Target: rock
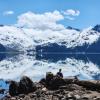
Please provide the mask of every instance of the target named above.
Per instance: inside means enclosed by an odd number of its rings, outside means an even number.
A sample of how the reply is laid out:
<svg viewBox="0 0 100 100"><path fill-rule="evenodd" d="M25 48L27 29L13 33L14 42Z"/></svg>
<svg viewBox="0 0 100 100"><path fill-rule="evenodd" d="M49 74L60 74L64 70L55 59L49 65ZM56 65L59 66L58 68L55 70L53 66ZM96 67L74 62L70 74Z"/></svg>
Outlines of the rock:
<svg viewBox="0 0 100 100"><path fill-rule="evenodd" d="M88 94L84 94L86 95L83 95L81 99L84 100L89 100L90 98Z"/></svg>
<svg viewBox="0 0 100 100"><path fill-rule="evenodd" d="M66 96L66 100L79 100L77 99L76 98L72 92L69 92Z"/></svg>
<svg viewBox="0 0 100 100"><path fill-rule="evenodd" d="M4 97L8 99L9 98L11 98L11 95L8 94Z"/></svg>
<svg viewBox="0 0 100 100"><path fill-rule="evenodd" d="M24 96L26 97L22 100L30 100L32 99L28 96Z"/></svg>
<svg viewBox="0 0 100 100"><path fill-rule="evenodd" d="M58 94L56 95L59 99L60 100L64 97L62 96L64 95Z"/></svg>
<svg viewBox="0 0 100 100"><path fill-rule="evenodd" d="M45 86L46 86L46 79L44 78L42 78L39 83L40 83Z"/></svg>
<svg viewBox="0 0 100 100"><path fill-rule="evenodd" d="M13 97L9 100L17 100L15 99L17 98Z"/></svg>
<svg viewBox="0 0 100 100"><path fill-rule="evenodd" d="M54 93L57 94L61 93L61 89L57 90L56 89Z"/></svg>
<svg viewBox="0 0 100 100"><path fill-rule="evenodd" d="M78 81L78 79L75 75L75 77L69 77L65 79L63 80L65 80L66 84L70 84L74 83Z"/></svg>
<svg viewBox="0 0 100 100"><path fill-rule="evenodd" d="M54 76L53 73L49 72L47 72L46 75L46 79L42 79L40 82L40 83L45 85L48 89L58 89L59 87L60 86L65 85L66 82L65 81L62 77L58 76Z"/></svg>
<svg viewBox="0 0 100 100"><path fill-rule="evenodd" d="M100 91L100 83L99 82L89 81L77 81L76 84L82 86L87 89L89 90L96 91Z"/></svg>
<svg viewBox="0 0 100 100"><path fill-rule="evenodd" d="M60 86L59 89L67 90L68 91L81 90L82 88L82 87L75 84L67 84L69 85Z"/></svg>
<svg viewBox="0 0 100 100"><path fill-rule="evenodd" d="M65 95L61 100L70 100L72 99L67 99Z"/></svg>
<svg viewBox="0 0 100 100"><path fill-rule="evenodd" d="M54 89L53 90L57 89L61 86L65 85L66 83L63 78L59 77L60 76L57 76L53 77L54 78L50 81L49 85L50 83L50 89Z"/></svg>
<svg viewBox="0 0 100 100"><path fill-rule="evenodd" d="M50 82L53 78L54 77L53 73L49 72L47 72L46 75L46 85L49 86L50 86Z"/></svg>
<svg viewBox="0 0 100 100"><path fill-rule="evenodd" d="M78 95L74 95L74 96L76 100L80 100L81 97Z"/></svg>
<svg viewBox="0 0 100 100"><path fill-rule="evenodd" d="M32 92L36 90L36 87L33 82L29 77L25 76L23 76L20 81L19 84L19 88L18 86L19 90L19 93L22 94L26 94Z"/></svg>
<svg viewBox="0 0 100 100"><path fill-rule="evenodd" d="M72 97L72 96L69 92L67 95L68 100L69 99L73 98Z"/></svg>
<svg viewBox="0 0 100 100"><path fill-rule="evenodd" d="M42 91L45 92L47 91L47 88L44 87L43 89L42 87Z"/></svg>
<svg viewBox="0 0 100 100"><path fill-rule="evenodd" d="M15 96L18 95L18 88L19 84L17 82L13 81L11 81L9 87L9 93L11 96Z"/></svg>
<svg viewBox="0 0 100 100"><path fill-rule="evenodd" d="M44 85L40 83L34 83L37 89L39 89L42 88L40 89L44 88Z"/></svg>
<svg viewBox="0 0 100 100"><path fill-rule="evenodd" d="M73 77L69 79L64 79L60 77L55 75L54 77L53 73L49 72L47 72L46 75L46 80L45 78L41 79L40 83L44 85L49 89L58 89L60 85L61 86L62 86L66 84L71 84L79 80L75 77Z"/></svg>
<svg viewBox="0 0 100 100"><path fill-rule="evenodd" d="M19 94L26 94L32 92L36 90L36 87L31 79L26 76L23 76L20 81L19 83L14 81L11 81L10 84L9 89L9 93L11 96L15 96Z"/></svg>
<svg viewBox="0 0 100 100"><path fill-rule="evenodd" d="M19 94L19 97L24 98L25 96L25 94Z"/></svg>
<svg viewBox="0 0 100 100"><path fill-rule="evenodd" d="M34 94L30 94L30 98L33 98L37 96L35 93Z"/></svg>
<svg viewBox="0 0 100 100"><path fill-rule="evenodd" d="M48 91L47 90L46 95L53 95L55 93L52 91Z"/></svg>
<svg viewBox="0 0 100 100"><path fill-rule="evenodd" d="M100 100L100 97L98 97L93 100Z"/></svg>
<svg viewBox="0 0 100 100"><path fill-rule="evenodd" d="M77 79L64 79L58 76L55 76L50 72L46 74L46 78L41 80L40 82L33 83L33 81L29 78L25 76L21 78L20 82L10 81L9 93L10 93L9 97L5 96L6 99L2 99L5 100L100 100L100 93L98 91L100 87L98 87L100 84L100 82L85 81L81 81L76 78Z"/></svg>
<svg viewBox="0 0 100 100"><path fill-rule="evenodd" d="M21 99L17 99L19 100L23 100L23 98L19 98Z"/></svg>

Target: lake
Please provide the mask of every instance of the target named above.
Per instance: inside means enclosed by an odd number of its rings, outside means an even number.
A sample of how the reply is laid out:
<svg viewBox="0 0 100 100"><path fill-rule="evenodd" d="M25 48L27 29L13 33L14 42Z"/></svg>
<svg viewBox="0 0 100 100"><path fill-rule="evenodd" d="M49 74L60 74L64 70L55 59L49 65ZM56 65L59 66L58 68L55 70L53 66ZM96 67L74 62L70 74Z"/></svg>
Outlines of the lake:
<svg viewBox="0 0 100 100"><path fill-rule="evenodd" d="M55 75L59 69L62 69L62 74L63 72L64 77L72 76L76 76L77 75L79 79L84 80L100 80L100 56L99 54L95 54L75 53L76 54L72 53L73 54L69 53L52 53L48 52L50 53L37 53L29 54L25 53L21 54L17 53L0 53L0 79L8 80L9 79L18 80L22 77L20 76L26 75L33 79L33 81L37 81L44 77L45 77L46 72L53 72Z"/></svg>

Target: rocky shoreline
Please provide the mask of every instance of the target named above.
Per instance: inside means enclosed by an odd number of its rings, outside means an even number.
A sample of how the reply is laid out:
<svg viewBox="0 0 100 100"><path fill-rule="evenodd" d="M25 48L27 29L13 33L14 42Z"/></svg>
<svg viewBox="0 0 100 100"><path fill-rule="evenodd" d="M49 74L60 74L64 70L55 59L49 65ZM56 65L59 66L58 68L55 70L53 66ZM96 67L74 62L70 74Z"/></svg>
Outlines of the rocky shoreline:
<svg viewBox="0 0 100 100"><path fill-rule="evenodd" d="M19 82L13 81L9 81L9 90L7 94L0 100L100 100L100 81L82 81L77 79L79 78L75 77L72 77L64 79L62 77L55 75L54 75L50 72L49 71L46 75L46 77L42 79L38 82L33 82L29 77L25 76L22 77ZM4 92L2 91L1 91L2 93Z"/></svg>

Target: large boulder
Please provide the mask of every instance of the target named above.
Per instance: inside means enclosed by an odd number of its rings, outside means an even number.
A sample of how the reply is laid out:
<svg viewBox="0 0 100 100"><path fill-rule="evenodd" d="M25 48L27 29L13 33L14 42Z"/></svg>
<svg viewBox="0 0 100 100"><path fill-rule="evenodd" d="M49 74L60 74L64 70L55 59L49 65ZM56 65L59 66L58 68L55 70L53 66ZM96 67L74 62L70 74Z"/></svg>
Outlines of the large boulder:
<svg viewBox="0 0 100 100"><path fill-rule="evenodd" d="M27 76L23 76L20 81L21 82L10 81L9 89L9 93L11 96L15 96L21 94L26 94L32 92L36 90L36 87L32 80L28 77Z"/></svg>
<svg viewBox="0 0 100 100"><path fill-rule="evenodd" d="M84 87L85 88L89 90L95 91L99 91L100 93L100 81L95 82L97 81L77 81L76 84L77 84Z"/></svg>
<svg viewBox="0 0 100 100"><path fill-rule="evenodd" d="M18 82L12 81L10 81L9 90L9 94L12 96L18 95L18 86L19 86Z"/></svg>
<svg viewBox="0 0 100 100"><path fill-rule="evenodd" d="M59 89L59 87L65 85L66 83L64 79L58 76L54 76L52 80L50 82L50 88L53 89Z"/></svg>
<svg viewBox="0 0 100 100"><path fill-rule="evenodd" d="M32 80L28 77L27 76L23 76L20 81L19 84L19 90L18 88L19 92L19 93L24 94L26 94L32 92L36 90L36 87Z"/></svg>
<svg viewBox="0 0 100 100"><path fill-rule="evenodd" d="M47 72L46 75L46 85L49 86L50 86L50 83L53 78L54 78L54 76L52 72Z"/></svg>
<svg viewBox="0 0 100 100"><path fill-rule="evenodd" d="M66 84L65 80L61 77L57 75L53 75L53 73L51 72L47 72L46 75L46 79L43 79L39 82L41 83L47 87L49 89L57 89L61 86Z"/></svg>

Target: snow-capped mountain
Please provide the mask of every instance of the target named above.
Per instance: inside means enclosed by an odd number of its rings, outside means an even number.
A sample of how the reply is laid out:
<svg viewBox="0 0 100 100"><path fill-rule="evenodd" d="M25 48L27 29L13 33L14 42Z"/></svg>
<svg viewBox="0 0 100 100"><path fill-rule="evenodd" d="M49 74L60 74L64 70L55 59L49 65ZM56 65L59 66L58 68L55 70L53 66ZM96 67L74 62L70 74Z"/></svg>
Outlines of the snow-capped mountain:
<svg viewBox="0 0 100 100"><path fill-rule="evenodd" d="M5 48L9 48L17 50L22 50L22 51L26 49L27 48L32 46L32 41L28 38L27 37L23 32L22 30L16 27L12 26L2 26L4 27L0 27L0 42Z"/></svg>
<svg viewBox="0 0 100 100"><path fill-rule="evenodd" d="M92 29L98 32L100 32L100 25L97 25Z"/></svg>
<svg viewBox="0 0 100 100"><path fill-rule="evenodd" d="M80 31L80 30L70 27L66 28L67 29L57 30L49 30L51 29L42 30L31 28L25 28L13 26L0 26L0 43L6 48L10 48L22 51L25 50L33 49L37 46L43 46L41 47L47 46L51 44L56 44L60 46L65 46L63 47L68 48L75 49L75 47L81 47L85 45L86 45L87 48L91 45L97 42L98 41L99 41L100 36L100 32L98 31L100 27L98 25L94 27L95 28L90 27L86 29Z"/></svg>
<svg viewBox="0 0 100 100"><path fill-rule="evenodd" d="M51 43L47 43L42 45L38 45L36 48L36 51L39 52L40 52L41 49L43 53L44 52L56 52L54 53L59 52L57 53L61 52L65 52L67 53L71 52L69 53L77 52L92 53L99 53L100 51L100 47L99 49L100 45L100 32L97 31L97 29L99 29L98 25L94 27L95 28L90 27L81 31L80 31L77 29L71 27L67 29L69 32L69 34L67 31L65 37L63 39L59 39L58 42Z"/></svg>

